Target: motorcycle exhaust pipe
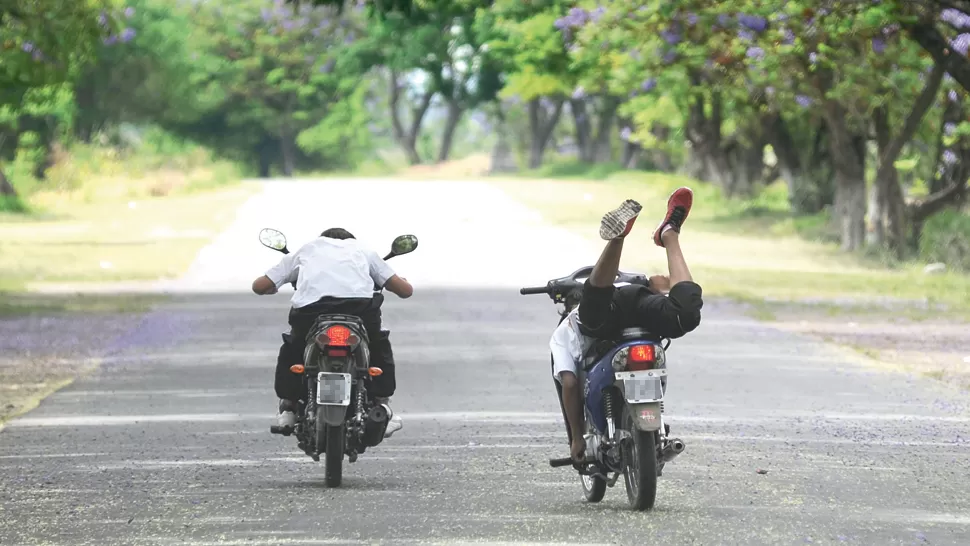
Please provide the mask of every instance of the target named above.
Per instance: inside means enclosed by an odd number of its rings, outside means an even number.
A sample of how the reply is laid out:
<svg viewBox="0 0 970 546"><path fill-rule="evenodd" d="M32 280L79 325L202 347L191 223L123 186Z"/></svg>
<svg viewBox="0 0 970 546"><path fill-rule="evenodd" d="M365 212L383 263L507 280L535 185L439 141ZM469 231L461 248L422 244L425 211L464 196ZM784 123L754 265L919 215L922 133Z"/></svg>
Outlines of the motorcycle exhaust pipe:
<svg viewBox="0 0 970 546"><path fill-rule="evenodd" d="M376 423L381 423L385 422L389 420L390 412L389 408L383 404L379 404L370 410L367 415L368 419Z"/></svg>
<svg viewBox="0 0 970 546"><path fill-rule="evenodd" d="M683 452L686 446L682 440L678 439L671 439L661 451L660 455L661 463L667 463L671 461Z"/></svg>

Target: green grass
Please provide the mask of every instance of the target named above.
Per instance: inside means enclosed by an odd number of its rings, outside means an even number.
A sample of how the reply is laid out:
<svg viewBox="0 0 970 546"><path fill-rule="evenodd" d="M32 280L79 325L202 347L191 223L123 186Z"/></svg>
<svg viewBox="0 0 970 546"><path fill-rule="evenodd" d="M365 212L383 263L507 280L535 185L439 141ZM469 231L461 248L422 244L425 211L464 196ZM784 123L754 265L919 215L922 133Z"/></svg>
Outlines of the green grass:
<svg viewBox="0 0 970 546"><path fill-rule="evenodd" d="M745 301L837 299L854 300L847 305L866 306L866 300L890 298L945 305L952 314L970 313L970 275L950 272L942 275L923 275L921 262L890 263L882 255L846 254L839 250L826 215L796 217L789 213L785 185L774 184L750 200L727 200L717 187L678 176L656 173L622 171L610 166L599 166L589 170L568 164L551 166L513 179L490 179L512 197L540 211L547 220L594 238L601 215L627 198L636 198L643 206L641 232L630 238L622 267L650 272L665 272L665 255L650 240L654 223L664 215L668 195L679 186L690 186L694 192L694 206L681 238L693 275L708 295L729 297ZM592 264L595 255L584 259ZM904 312L919 314L916 308ZM758 312L768 316L768 308Z"/></svg>
<svg viewBox="0 0 970 546"><path fill-rule="evenodd" d="M254 191L251 187L238 186L227 189L165 197L147 197L130 201L127 191L120 199L103 197L92 204L85 195L54 193L36 195L31 205L37 212L28 216L0 214L0 289L20 290L33 283L56 282L103 282L173 278L184 272L198 251L228 223L232 221L236 208Z"/></svg>
<svg viewBox="0 0 970 546"><path fill-rule="evenodd" d="M74 294L68 295L44 295L5 291L0 286L0 319L7 317L33 315L48 315L68 313L94 314L101 313L139 313L146 312L159 303L167 300L165 296L145 294L99 295Z"/></svg>

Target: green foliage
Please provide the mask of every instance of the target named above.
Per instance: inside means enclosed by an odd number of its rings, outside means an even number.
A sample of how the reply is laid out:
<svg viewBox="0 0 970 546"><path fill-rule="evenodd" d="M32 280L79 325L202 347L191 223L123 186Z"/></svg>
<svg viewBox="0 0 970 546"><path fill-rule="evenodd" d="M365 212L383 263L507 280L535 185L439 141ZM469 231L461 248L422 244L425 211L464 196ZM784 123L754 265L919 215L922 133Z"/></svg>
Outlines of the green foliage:
<svg viewBox="0 0 970 546"><path fill-rule="evenodd" d="M920 257L929 262L942 262L951 268L970 272L970 215L954 210L947 210L931 217L924 226L919 245Z"/></svg>

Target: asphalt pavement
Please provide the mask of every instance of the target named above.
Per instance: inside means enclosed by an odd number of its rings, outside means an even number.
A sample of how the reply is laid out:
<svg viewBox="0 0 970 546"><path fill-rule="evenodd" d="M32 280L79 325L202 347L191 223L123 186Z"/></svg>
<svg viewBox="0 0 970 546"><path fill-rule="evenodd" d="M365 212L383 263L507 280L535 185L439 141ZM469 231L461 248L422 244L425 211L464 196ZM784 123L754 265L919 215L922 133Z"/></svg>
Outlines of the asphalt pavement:
<svg viewBox="0 0 970 546"><path fill-rule="evenodd" d="M547 341L558 317L548 298L518 296L515 284L538 284L595 260L595 246L547 226L485 186L345 181L352 195L337 210L361 209L361 195L380 195L406 210L363 232L377 246L401 232L414 232L422 239L418 251L393 265L416 285L415 297L402 301L390 295L384 309L398 363L398 392L391 403L404 420L404 429L345 468L342 488L327 489L322 468L296 449L295 440L267 433L274 421L273 366L286 315L286 295L261 298L243 292L252 278L277 259L255 242L255 229L274 220L286 231L330 228L293 219L308 216L312 198L281 206L293 184L273 184L242 209L236 223L204 253L185 279L166 288L179 293L120 336L105 339L100 370L54 395L0 432L0 545L196 545L431 544L648 544L749 545L772 544L970 544L970 398L928 379L876 370L816 341L761 326L725 303L708 302L700 329L670 347L667 420L688 449L664 470L653 512L630 512L621 481L599 505L583 503L578 477L571 469L551 469L546 459L568 454L561 419L549 372ZM336 182L311 186L322 194L337 195ZM326 225L355 219L347 212Z"/></svg>

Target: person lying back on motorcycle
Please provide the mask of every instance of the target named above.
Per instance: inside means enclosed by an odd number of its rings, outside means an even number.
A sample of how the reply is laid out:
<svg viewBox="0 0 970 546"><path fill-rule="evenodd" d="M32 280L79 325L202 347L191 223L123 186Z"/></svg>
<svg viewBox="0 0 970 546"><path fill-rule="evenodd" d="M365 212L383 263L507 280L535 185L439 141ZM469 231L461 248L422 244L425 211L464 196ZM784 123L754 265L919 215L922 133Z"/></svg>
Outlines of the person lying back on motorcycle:
<svg viewBox="0 0 970 546"><path fill-rule="evenodd" d="M679 232L692 206L692 191L681 187L670 196L666 216L654 234L655 244L666 249L669 276L656 275L650 278L650 286L630 285L617 288L614 284L617 275L625 237L629 234L642 207L637 201L629 200L603 217L599 235L608 242L582 289L578 306L572 309L554 332L550 341L554 377L561 387L561 399L573 460L583 461L585 448L585 416L583 408L583 394L577 377L580 364L596 339L613 339L625 328L638 327L668 339L678 338L695 329L700 324L700 311L703 305L701 287L693 281L680 247Z"/></svg>
<svg viewBox="0 0 970 546"><path fill-rule="evenodd" d="M381 368L384 373L373 378L370 390L379 403L387 404L396 389L394 360L388 331L382 329L381 305L384 299L382 294L374 292L375 283L402 298L410 298L414 289L407 280L401 277L376 253L360 244L350 232L341 228L331 228L293 253L286 255L279 263L253 282L252 289L257 295L274 295L283 284L296 281L296 291L291 300L292 305L288 321L291 327L290 340L281 346L276 370L275 389L280 399L278 421L279 426L292 426L296 424L296 415L302 387L300 377L289 370L292 365L302 363L308 332L319 315L340 314L360 317L367 331L373 366ZM402 428L401 419L392 412L385 438Z"/></svg>

